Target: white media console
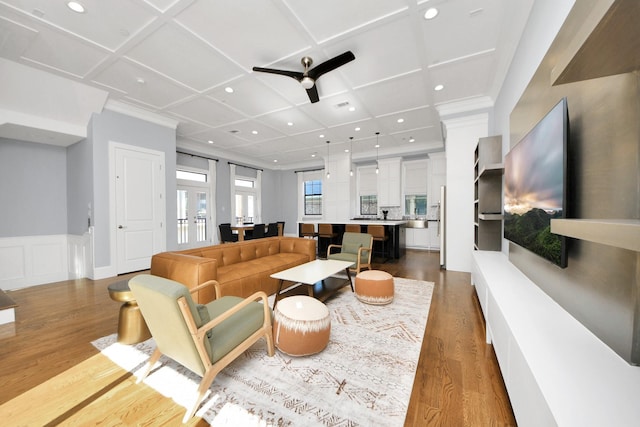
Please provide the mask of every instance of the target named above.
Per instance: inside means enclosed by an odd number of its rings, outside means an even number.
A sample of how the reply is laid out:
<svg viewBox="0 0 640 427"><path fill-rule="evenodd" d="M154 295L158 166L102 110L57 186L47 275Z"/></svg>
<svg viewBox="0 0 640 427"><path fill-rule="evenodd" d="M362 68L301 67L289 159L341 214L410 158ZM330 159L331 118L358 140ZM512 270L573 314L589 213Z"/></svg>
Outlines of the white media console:
<svg viewBox="0 0 640 427"><path fill-rule="evenodd" d="M487 343L493 344L508 393L519 426L615 426L640 426L640 367L631 366L553 300L513 265L503 253L491 251L473 251L472 277L486 323Z"/></svg>

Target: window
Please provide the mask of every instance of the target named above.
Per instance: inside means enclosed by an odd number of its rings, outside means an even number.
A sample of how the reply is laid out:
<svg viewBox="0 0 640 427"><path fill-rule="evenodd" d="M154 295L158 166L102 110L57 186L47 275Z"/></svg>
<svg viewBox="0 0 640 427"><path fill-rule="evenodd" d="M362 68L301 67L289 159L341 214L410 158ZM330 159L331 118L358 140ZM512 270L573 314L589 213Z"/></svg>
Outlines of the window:
<svg viewBox="0 0 640 427"><path fill-rule="evenodd" d="M377 215L377 195L361 195L360 198L360 215Z"/></svg>
<svg viewBox="0 0 640 427"><path fill-rule="evenodd" d="M237 179L239 178L235 179L235 186L237 187L254 188L255 186L255 182L254 180L246 179Z"/></svg>
<svg viewBox="0 0 640 427"><path fill-rule="evenodd" d="M425 216L427 212L427 195L405 195L405 215Z"/></svg>
<svg viewBox="0 0 640 427"><path fill-rule="evenodd" d="M179 180L184 180L200 182L207 182L207 173L202 173L183 170L176 170L176 178Z"/></svg>
<svg viewBox="0 0 640 427"><path fill-rule="evenodd" d="M304 215L322 215L322 180L313 180L309 181L304 181Z"/></svg>

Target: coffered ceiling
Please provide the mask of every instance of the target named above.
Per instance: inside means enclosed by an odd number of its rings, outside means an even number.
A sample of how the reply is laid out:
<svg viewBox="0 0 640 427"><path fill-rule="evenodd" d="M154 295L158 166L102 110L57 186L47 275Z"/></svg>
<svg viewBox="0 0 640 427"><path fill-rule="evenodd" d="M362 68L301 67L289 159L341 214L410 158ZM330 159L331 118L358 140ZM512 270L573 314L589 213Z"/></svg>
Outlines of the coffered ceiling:
<svg viewBox="0 0 640 427"><path fill-rule="evenodd" d="M178 146L204 153L219 153L276 169L313 163L312 153L325 153L328 140L333 151L353 147L354 159L372 154L379 131L380 155L415 155L444 149L440 112L490 107L498 93L534 0L328 0L312 2L301 0L79 0L85 8L84 14L71 11L64 0L0 0L0 57L107 91L110 100L177 120ZM302 71L301 57L310 56L316 65L348 50L354 52L355 60L322 76L316 83L321 101L312 104L298 81L285 76L252 72L253 66ZM424 19L426 9L437 8L439 13L433 20Z"/></svg>

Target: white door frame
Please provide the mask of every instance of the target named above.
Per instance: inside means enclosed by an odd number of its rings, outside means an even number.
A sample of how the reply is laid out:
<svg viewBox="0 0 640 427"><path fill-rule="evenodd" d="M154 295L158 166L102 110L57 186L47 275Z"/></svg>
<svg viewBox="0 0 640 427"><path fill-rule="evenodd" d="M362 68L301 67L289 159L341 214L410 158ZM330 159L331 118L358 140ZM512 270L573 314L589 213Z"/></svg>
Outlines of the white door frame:
<svg viewBox="0 0 640 427"><path fill-rule="evenodd" d="M116 193L116 149L122 149L155 155L160 157L162 170L166 171L165 153L164 152L121 143L109 141L109 224L110 264L115 276L118 274L117 234ZM159 187L165 203L159 213L161 222L163 225L163 233L161 233L161 251L166 251L166 182L165 173L161 173L161 180Z"/></svg>

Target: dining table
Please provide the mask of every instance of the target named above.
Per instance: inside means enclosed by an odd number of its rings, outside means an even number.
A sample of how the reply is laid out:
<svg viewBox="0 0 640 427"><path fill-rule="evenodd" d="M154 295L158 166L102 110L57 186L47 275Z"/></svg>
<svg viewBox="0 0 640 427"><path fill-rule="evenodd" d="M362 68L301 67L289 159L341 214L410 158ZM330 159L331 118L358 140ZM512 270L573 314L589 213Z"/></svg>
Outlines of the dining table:
<svg viewBox="0 0 640 427"><path fill-rule="evenodd" d="M245 232L248 230L253 230L255 225L254 223L239 223L241 224L236 224L231 226L232 231L236 231L238 235L238 241L244 241L245 237Z"/></svg>

